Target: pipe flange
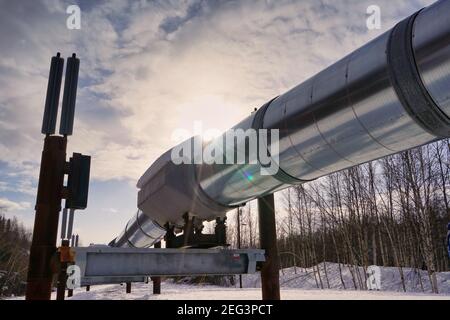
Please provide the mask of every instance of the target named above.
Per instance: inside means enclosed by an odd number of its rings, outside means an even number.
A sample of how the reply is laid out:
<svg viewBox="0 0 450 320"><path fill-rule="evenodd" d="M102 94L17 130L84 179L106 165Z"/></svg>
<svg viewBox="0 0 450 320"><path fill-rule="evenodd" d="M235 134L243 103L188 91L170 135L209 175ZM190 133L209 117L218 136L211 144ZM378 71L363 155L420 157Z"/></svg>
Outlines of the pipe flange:
<svg viewBox="0 0 450 320"><path fill-rule="evenodd" d="M279 97L277 96L265 104L257 110L252 123L251 128L255 130L263 129L263 122L265 114L268 108L273 101ZM301 184L307 182L306 180L302 180L295 177L289 174L281 168L281 167L278 163L278 171L273 177L281 182L285 184ZM267 150L268 155L271 156L269 148ZM260 164L262 166L259 160L259 155L258 157L258 161ZM258 140L260 135L257 135ZM258 149L259 147L259 141L258 143Z"/></svg>
<svg viewBox="0 0 450 320"><path fill-rule="evenodd" d="M415 19L420 12L419 11L400 22L393 28L390 34L387 46L387 63L390 81L400 101L410 116L425 130L431 134L439 138L450 137L450 120L439 107L435 102L427 90L421 78L415 59L412 41L413 35L413 28Z"/></svg>

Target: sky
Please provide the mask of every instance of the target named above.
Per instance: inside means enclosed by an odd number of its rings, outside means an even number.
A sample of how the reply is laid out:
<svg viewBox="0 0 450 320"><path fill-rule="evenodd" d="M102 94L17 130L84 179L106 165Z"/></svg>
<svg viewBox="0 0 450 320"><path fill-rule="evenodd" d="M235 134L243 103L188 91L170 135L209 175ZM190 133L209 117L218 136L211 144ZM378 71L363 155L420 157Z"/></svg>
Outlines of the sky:
<svg viewBox="0 0 450 320"><path fill-rule="evenodd" d="M59 52L66 58L75 52L81 61L73 137L69 136L68 155L78 152L92 156L90 189L88 209L76 213L75 232L80 234L83 243L107 243L119 233L136 210L137 180L158 156L176 144L171 135L178 129L194 130L194 124L201 120L204 129L225 130L244 118L255 108L300 83L392 27L396 22L434 1L428 0L206 0L128 0L0 0L0 206L7 217L16 217L28 227L32 228L40 158L44 136L40 133L51 56ZM367 9L372 4L380 7L381 29L367 29ZM65 12L69 5L79 5L81 29L69 29L66 22L71 15Z"/></svg>

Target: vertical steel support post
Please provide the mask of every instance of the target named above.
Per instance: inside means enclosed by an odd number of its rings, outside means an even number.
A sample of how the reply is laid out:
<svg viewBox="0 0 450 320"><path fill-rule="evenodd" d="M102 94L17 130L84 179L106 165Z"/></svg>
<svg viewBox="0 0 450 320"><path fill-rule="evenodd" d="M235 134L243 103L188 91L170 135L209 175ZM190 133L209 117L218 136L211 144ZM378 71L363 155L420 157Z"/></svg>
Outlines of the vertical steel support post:
<svg viewBox="0 0 450 320"><path fill-rule="evenodd" d="M215 233L216 239L217 244L225 246L227 245L226 228L227 228L226 223L226 217L225 217L222 219L218 217L216 219Z"/></svg>
<svg viewBox="0 0 450 320"><path fill-rule="evenodd" d="M237 248L240 249L241 249L241 209L239 206L237 209ZM241 289L243 288L242 283L242 276L243 275L239 274L239 286Z"/></svg>
<svg viewBox="0 0 450 320"><path fill-rule="evenodd" d="M75 247L75 235L72 235L71 240L70 248L71 247ZM68 289L67 292L68 290L68 295L66 296L71 297L73 296L73 289ZM73 216L73 210L72 212L72 218ZM68 243L69 245L69 240Z"/></svg>
<svg viewBox="0 0 450 320"><path fill-rule="evenodd" d="M161 294L161 277L152 277L153 287L153 294ZM156 244L155 242L154 248L161 248L161 242L157 242Z"/></svg>
<svg viewBox="0 0 450 320"><path fill-rule="evenodd" d="M266 254L266 260L263 264L261 271L262 295L262 300L280 300L279 268L279 259L276 235L276 228L274 204L274 194L269 194L258 199L259 230L260 236L260 243L261 249L264 249Z"/></svg>
<svg viewBox="0 0 450 320"><path fill-rule="evenodd" d="M58 276L57 291L57 296L56 300L64 300L65 298L65 293L67 278L67 270L68 264L65 260L64 262L61 262L61 268ZM69 240L62 240L61 245L63 247L69 247Z"/></svg>
<svg viewBox="0 0 450 320"><path fill-rule="evenodd" d="M61 205L64 177L66 158L66 151L67 141L66 137L46 135L44 142L44 146L42 154L36 204L35 210L36 210L30 254L29 266L27 278L26 300L50 300L51 294L52 282L54 271L51 262L55 255L59 215L61 209Z"/></svg>

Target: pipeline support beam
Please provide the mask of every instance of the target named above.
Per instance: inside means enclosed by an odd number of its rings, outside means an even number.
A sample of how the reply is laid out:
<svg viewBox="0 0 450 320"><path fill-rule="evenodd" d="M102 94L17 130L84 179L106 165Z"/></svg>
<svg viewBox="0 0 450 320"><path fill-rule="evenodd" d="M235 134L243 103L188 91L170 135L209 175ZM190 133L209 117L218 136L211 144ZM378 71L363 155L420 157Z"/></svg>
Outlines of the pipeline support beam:
<svg viewBox="0 0 450 320"><path fill-rule="evenodd" d="M255 249L236 250L220 249L157 249L115 248L104 246L93 246L89 247L80 247L72 248L75 252L75 264L80 266L81 286L132 282L144 282L147 277L198 275L229 275L254 273L259 263L265 261L263 250Z"/></svg>

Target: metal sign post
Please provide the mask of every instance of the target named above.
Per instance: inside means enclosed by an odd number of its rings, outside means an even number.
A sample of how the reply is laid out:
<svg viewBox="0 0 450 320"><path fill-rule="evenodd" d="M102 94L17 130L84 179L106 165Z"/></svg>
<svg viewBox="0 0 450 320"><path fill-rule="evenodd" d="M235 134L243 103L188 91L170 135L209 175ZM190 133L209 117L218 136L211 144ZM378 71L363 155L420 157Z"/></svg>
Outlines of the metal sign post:
<svg viewBox="0 0 450 320"><path fill-rule="evenodd" d="M30 251L30 256L27 283L26 296L26 300L49 300L51 295L52 280L54 272L51 263L53 258L56 253L56 245L59 214L61 207L62 192L63 186L67 138L59 136L46 136L44 143L44 147L42 155L37 197L35 210L36 210L32 241Z"/></svg>
<svg viewBox="0 0 450 320"><path fill-rule="evenodd" d="M64 242L58 253L56 246L59 215L62 199L66 199L66 208L70 210L69 220L73 218L73 209L84 209L87 204L87 198L90 164L90 157L75 153L70 163L66 163L67 136L72 134L73 127L79 67L79 60L74 53L67 61L67 65L60 128L60 136L55 135L56 123L64 63L59 52L56 56L52 57L48 83L44 114L41 132L46 135L41 159L41 163L35 211L36 210L31 247L27 279L26 300L50 300L53 278L58 269L64 269L64 262L68 260L64 256L62 249L68 246L68 242ZM58 299L64 298L64 279L64 275L60 275L58 287ZM63 216L63 225L61 238L64 239L66 232L67 211L65 210ZM69 186L64 186L64 174L68 174Z"/></svg>
<svg viewBox="0 0 450 320"><path fill-rule="evenodd" d="M67 138L59 136L51 136L55 131L64 62L59 53L52 57L49 76L42 128L41 132L46 135L41 159L41 163L35 210L36 210L32 241L30 251L29 270L28 268L26 298L28 300L50 300L53 273L51 261L56 251L56 241L59 213L61 206Z"/></svg>

